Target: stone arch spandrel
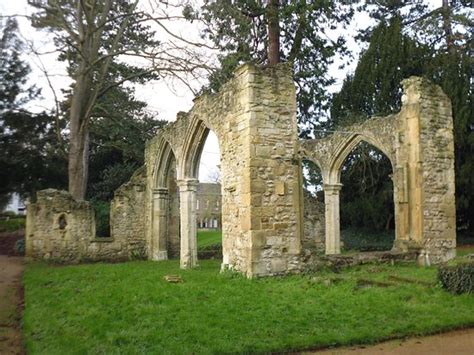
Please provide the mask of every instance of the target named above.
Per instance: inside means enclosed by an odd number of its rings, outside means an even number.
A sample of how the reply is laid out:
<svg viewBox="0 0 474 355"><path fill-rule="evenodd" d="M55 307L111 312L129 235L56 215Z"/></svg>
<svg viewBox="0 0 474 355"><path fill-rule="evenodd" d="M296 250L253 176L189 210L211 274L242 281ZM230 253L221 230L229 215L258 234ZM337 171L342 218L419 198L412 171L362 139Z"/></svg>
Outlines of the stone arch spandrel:
<svg viewBox="0 0 474 355"><path fill-rule="evenodd" d="M331 184L336 184L340 183L340 173L342 165L353 149L357 147L362 142L368 143L381 151L391 161L393 172L396 166L395 157L395 149L394 145L396 130L396 116L392 115L384 118L373 118L366 121L361 124L350 126L344 129L343 133L334 133L339 136L334 138L332 143L333 149L328 166L327 182Z"/></svg>
<svg viewBox="0 0 474 355"><path fill-rule="evenodd" d="M302 159L307 159L313 161L320 167L324 182L328 184L339 183L339 178L338 173L344 161L353 149L362 141L369 143L383 152L390 159L393 169L396 165L395 156L395 141L397 122L397 115L393 115L382 118L373 118L358 124L346 127L333 133L325 138L305 140L300 143L300 155Z"/></svg>
<svg viewBox="0 0 474 355"><path fill-rule="evenodd" d="M195 116L193 116L190 124L187 130L182 149L182 163L179 167L178 175L180 178L191 179L198 179L199 168L202 151L210 130L204 122Z"/></svg>

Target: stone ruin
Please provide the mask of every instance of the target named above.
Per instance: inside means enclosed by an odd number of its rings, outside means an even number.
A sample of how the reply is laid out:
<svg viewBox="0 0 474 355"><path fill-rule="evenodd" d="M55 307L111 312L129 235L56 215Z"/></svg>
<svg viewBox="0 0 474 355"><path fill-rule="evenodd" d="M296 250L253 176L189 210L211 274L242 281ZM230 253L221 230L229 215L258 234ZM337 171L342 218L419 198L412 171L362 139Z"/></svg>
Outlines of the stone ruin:
<svg viewBox="0 0 474 355"><path fill-rule="evenodd" d="M297 272L305 269L309 249L323 247L326 254L340 254L339 199L341 166L348 155L360 142L365 141L382 151L392 161L396 233L393 251L415 253L421 264L438 263L454 257L456 243L453 126L450 101L440 88L421 78L413 77L403 81L404 93L400 112L386 117L375 117L324 138L300 141L297 132L295 88L290 67L284 64L273 67L261 68L246 64L236 71L234 77L216 94L206 94L196 98L193 108L187 113L179 113L176 121L163 128L146 146L144 167L135 173L131 180L117 190L111 208L111 238L96 238L93 211L87 202L73 200L67 193L48 190L39 192L37 202L28 206L26 252L28 257L66 262L127 259L139 256L154 260L164 260L179 253L181 268L191 268L197 266L196 217L196 193L201 152L209 130L216 134L221 149L223 269L235 270L251 277ZM321 170L324 184L325 206L318 209L321 218L305 219L303 208L302 159L313 161Z"/></svg>

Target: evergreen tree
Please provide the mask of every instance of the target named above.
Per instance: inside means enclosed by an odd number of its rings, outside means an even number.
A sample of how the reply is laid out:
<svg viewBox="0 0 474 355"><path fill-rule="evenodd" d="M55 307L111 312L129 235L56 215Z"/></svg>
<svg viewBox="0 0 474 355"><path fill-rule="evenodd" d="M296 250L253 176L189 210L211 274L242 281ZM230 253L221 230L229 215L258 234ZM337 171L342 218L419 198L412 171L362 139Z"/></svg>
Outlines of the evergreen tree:
<svg viewBox="0 0 474 355"><path fill-rule="evenodd" d="M426 46L422 46L402 33L402 19L398 16L393 16L387 25L384 19L373 31L368 49L362 53L354 74L346 77L340 92L333 96L331 111L331 126L336 128L369 118L375 115L384 116L399 111L401 104L401 81L412 75L422 75L426 61L430 58L430 52ZM341 180L344 187L341 193L341 222L344 227L370 228L378 230L393 228L393 189L390 179L392 171L391 163L384 154L368 144L361 144L349 155L342 169Z"/></svg>
<svg viewBox="0 0 474 355"><path fill-rule="evenodd" d="M472 37L465 35L473 30L466 27L468 21L462 12L463 8L462 4L456 4L446 10L447 2L443 1L443 6L409 21L403 17L391 15L390 26L386 26L383 17L378 27L373 30L369 48L362 54L354 74L346 78L340 92L334 96L331 111L333 127L350 123L356 120L365 119L372 115L383 115L400 110L401 80L412 75L420 75L440 85L452 102L455 145L456 196L458 227L474 229L474 192L472 188L474 181L474 154L473 75L474 61L472 55ZM446 31L446 24L456 23L452 19L458 19L459 26ZM348 191L354 191L357 186L346 180L350 187ZM407 25L419 30L415 33L406 29ZM433 37L444 38L444 41L433 41ZM409 37L415 37L419 40L424 40L423 44ZM399 43L398 47L390 45L394 43Z"/></svg>
<svg viewBox="0 0 474 355"><path fill-rule="evenodd" d="M27 87L28 74L31 72L30 68L21 58L23 44L18 35L18 24L16 20L12 18L8 18L5 23L0 22L0 86L0 113L9 110L19 110L23 104L37 94L37 90L32 86Z"/></svg>
<svg viewBox="0 0 474 355"><path fill-rule="evenodd" d="M197 17L205 23L204 36L213 42L220 51L219 57L221 69L210 76L210 89L214 91L227 81L236 67L245 62L270 65L276 62L274 58L277 47L275 41L278 36L278 47L279 61L287 61L292 63L295 71L294 77L297 89L298 117L302 137L312 135L325 121L328 104L328 94L326 88L335 82L327 71L337 55L347 55L345 39L334 32L337 27L343 27L348 24L353 14L353 7L344 1L313 1L305 0L288 2L280 1L240 0L236 1L219 0L217 1L205 1L200 13L188 11L188 17L193 20Z"/></svg>
<svg viewBox="0 0 474 355"><path fill-rule="evenodd" d="M57 137L57 128L54 119L46 113L32 114L24 109L24 105L38 94L38 90L27 84L30 67L21 59L23 44L18 35L18 26L16 20L9 18L1 29L0 46L0 61L2 65L0 69L0 108L0 196L16 192L25 197L35 198L36 191L46 187L63 187L65 180L65 160L62 154Z"/></svg>
<svg viewBox="0 0 474 355"><path fill-rule="evenodd" d="M402 22L400 16L392 17L388 24L383 20L372 33L368 49L362 53L354 73L346 77L340 91L333 96L331 110L331 125L335 127L352 123L358 120L362 120L375 115L384 116L399 110L401 106L401 97L402 93L401 82L404 78L414 75L422 76L425 63L429 60L430 52L426 46L419 45L417 42L402 34Z"/></svg>

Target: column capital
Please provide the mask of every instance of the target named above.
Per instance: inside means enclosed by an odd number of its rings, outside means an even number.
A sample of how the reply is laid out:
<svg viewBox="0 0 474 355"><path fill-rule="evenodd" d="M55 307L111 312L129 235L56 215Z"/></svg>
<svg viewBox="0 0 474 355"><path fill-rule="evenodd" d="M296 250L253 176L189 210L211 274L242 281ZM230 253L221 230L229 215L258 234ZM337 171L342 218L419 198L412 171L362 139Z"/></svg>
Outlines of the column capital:
<svg viewBox="0 0 474 355"><path fill-rule="evenodd" d="M168 191L169 192L167 188L154 188L152 191L153 195L158 197L163 196L164 196L168 195Z"/></svg>
<svg viewBox="0 0 474 355"><path fill-rule="evenodd" d="M323 188L324 192L331 193L338 193L341 189L343 185L344 184L339 183L335 183L337 184L323 184Z"/></svg>
<svg viewBox="0 0 474 355"><path fill-rule="evenodd" d="M199 183L199 180L197 179L180 179L182 180L177 180L177 184L181 192L182 191L196 191Z"/></svg>

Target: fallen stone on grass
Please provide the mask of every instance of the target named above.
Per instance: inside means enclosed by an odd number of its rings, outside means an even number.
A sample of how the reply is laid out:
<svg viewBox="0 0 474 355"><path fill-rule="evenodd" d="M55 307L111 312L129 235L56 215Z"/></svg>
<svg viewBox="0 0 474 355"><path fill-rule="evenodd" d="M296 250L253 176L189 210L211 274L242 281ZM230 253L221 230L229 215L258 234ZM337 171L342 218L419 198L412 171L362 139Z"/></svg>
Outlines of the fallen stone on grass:
<svg viewBox="0 0 474 355"><path fill-rule="evenodd" d="M182 278L178 275L165 275L164 277L165 281L169 282L170 283L181 283L183 282Z"/></svg>
<svg viewBox="0 0 474 355"><path fill-rule="evenodd" d="M409 278L395 275L390 275L389 274L388 279L396 282L400 282L414 284L430 287L434 286L434 283L427 281Z"/></svg>
<svg viewBox="0 0 474 355"><path fill-rule="evenodd" d="M313 276L315 277L311 277L310 282L314 284L322 284L326 286L330 286L338 283L345 280L341 277L328 277L330 278L325 277Z"/></svg>
<svg viewBox="0 0 474 355"><path fill-rule="evenodd" d="M372 280L366 279L358 279L355 288L355 290L372 287L388 287L395 286L395 284L386 282Z"/></svg>

